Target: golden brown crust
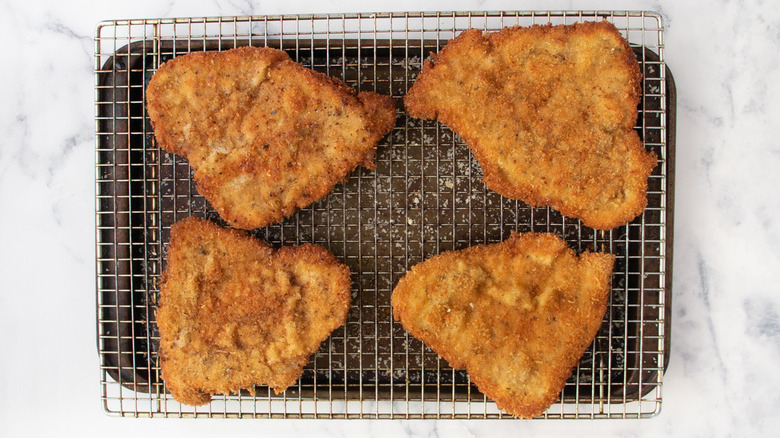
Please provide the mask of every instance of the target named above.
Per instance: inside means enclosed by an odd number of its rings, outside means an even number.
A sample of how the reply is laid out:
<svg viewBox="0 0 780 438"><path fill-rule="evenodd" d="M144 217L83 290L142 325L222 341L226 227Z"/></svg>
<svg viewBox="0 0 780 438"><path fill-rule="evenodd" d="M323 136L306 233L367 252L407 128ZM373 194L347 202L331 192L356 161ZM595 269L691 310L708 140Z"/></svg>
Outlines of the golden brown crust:
<svg viewBox="0 0 780 438"><path fill-rule="evenodd" d="M284 51L268 48L243 47L222 52L199 52L180 56L163 64L153 77L146 91L147 109L160 148L186 157L195 171L194 176L199 191L227 222L238 228L253 229L281 220L295 211L324 197L359 164L372 168L377 143L395 124L395 104L390 97L368 92L357 93L344 83L294 63Z"/></svg>
<svg viewBox="0 0 780 438"><path fill-rule="evenodd" d="M557 398L572 370L598 331L607 307L614 256L604 253L583 253L579 257L555 234L515 233L503 243L476 246L459 251L443 253L413 267L398 283L392 294L393 315L416 338L421 340L455 368L466 368L471 379L483 393L496 402L499 408L517 417L530 418L542 414Z"/></svg>
<svg viewBox="0 0 780 438"><path fill-rule="evenodd" d="M631 48L612 24L603 21L561 26L510 27L488 35L474 29L467 30L449 42L431 62L426 61L422 71L404 99L406 111L410 116L438 120L457 132L470 147L482 167L486 186L504 196L522 200L533 206L551 206L567 216L581 219L585 225L599 229L610 229L624 224L642 213L647 203L647 180L656 163L656 156L646 151L633 127L637 117L641 78L637 61Z"/></svg>
<svg viewBox="0 0 780 438"><path fill-rule="evenodd" d="M255 385L268 384L277 394L296 382L309 358L333 330L344 324L349 306L351 286L348 269L323 247L310 244L273 250L269 245L238 230L223 228L209 221L190 217L173 225L156 317L160 338L159 356L163 379L174 398L184 404L197 405L208 403L212 394L224 394L246 389L253 391Z"/></svg>

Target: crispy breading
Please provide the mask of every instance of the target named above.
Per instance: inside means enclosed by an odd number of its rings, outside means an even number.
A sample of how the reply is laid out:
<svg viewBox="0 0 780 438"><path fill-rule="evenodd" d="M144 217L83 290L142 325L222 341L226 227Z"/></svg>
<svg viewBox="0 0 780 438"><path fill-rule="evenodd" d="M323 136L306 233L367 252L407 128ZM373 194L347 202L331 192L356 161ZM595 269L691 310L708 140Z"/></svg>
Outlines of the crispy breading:
<svg viewBox="0 0 780 438"><path fill-rule="evenodd" d="M438 120L453 129L470 147L482 168L486 186L504 196L524 201L533 206L551 206L566 216L580 218L585 225L599 229L612 229L634 219L646 206L647 178L656 164L655 156L645 150L633 126L637 119L641 77L633 51L612 24L604 21L557 26L511 27L487 35L476 29L467 30L449 42L431 62L427 61L404 100L407 113L413 117Z"/></svg>
<svg viewBox="0 0 780 438"><path fill-rule="evenodd" d="M306 68L291 60L285 52L270 48L243 47L222 52L197 52L177 57L163 64L150 81L146 93L147 109L160 148L186 157L193 169L198 190L227 222L238 228L253 229L275 222L324 197L359 164L372 169L377 143L395 124L395 102L389 97L370 92L357 93L341 81Z"/></svg>
<svg viewBox="0 0 780 438"><path fill-rule="evenodd" d="M312 354L334 329L344 324L350 301L350 281L348 268L342 264L324 247L308 244L276 250L242 231L223 228L209 221L191 217L173 224L156 316L160 337L159 353L162 376L169 391L181 403L195 405L209 403L212 394L226 394L245 389L253 392L255 385L267 384L278 393L295 383Z"/></svg>
<svg viewBox="0 0 780 438"><path fill-rule="evenodd" d="M572 370L598 331L607 307L614 258L611 254L586 252L578 256L555 234L514 233L505 242L475 246L460 251L446 252L414 266L398 283L392 294L393 315L416 338L422 341L447 361L452 367L467 370L471 379L485 395L494 400L499 408L517 417L530 418L542 414L557 398Z"/></svg>

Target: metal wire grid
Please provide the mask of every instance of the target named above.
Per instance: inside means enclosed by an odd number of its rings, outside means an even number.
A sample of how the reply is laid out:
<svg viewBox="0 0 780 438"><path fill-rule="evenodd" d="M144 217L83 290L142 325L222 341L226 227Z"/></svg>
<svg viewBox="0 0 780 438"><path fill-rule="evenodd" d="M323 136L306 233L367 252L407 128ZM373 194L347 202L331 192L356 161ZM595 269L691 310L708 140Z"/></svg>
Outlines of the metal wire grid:
<svg viewBox="0 0 780 438"><path fill-rule="evenodd" d="M474 12L206 18L115 21L99 23L95 39L98 339L101 362L101 396L106 413L130 416L350 418L507 418L471 384L465 372L453 369L391 319L390 296L393 286L409 267L443 251L502 241L514 230L556 232L578 251L593 248L607 250L617 256L609 310L602 328L556 402L543 418L633 418L651 416L660 411L662 379L667 350L668 260L671 241L667 240L670 158L667 142L666 76L660 15L646 12L579 12ZM333 333L311 360L299 382L278 397L263 386L254 396L244 393L214 397L209 405L196 408L179 404L167 393L159 374L154 308L171 223L193 214L225 224L197 192L186 160L158 149L144 109L144 86L161 63L175 56L195 50L221 50L243 45L279 47L305 66L342 79L353 88L390 94L399 102L419 72L424 59L458 33L471 27L492 31L510 25L563 24L604 18L614 23L635 48L644 76L638 129L646 147L657 154L659 163L649 181L648 209L630 225L599 233L546 208L534 208L488 191L481 182L481 170L462 140L439 123L408 118L400 108L397 125L378 147L376 172L359 168L329 196L280 223L253 232L275 246L313 242L326 246L351 268L354 300L345 325Z"/></svg>

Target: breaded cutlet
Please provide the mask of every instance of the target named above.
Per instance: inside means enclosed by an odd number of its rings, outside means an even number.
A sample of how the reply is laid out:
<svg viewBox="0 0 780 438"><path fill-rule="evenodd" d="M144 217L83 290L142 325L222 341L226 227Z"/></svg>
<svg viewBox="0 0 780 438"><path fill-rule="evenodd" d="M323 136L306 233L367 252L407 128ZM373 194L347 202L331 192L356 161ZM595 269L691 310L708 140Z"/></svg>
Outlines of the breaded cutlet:
<svg viewBox="0 0 780 438"><path fill-rule="evenodd" d="M657 162L654 154L646 151L633 127L637 120L641 76L635 54L613 24L602 21L553 26L509 27L489 34L471 28L453 39L425 65L404 100L407 113L412 117L438 120L459 135L472 150L482 169L485 186L506 197L521 200L532 206L550 206L566 216L580 219L587 226L598 229L611 229L627 223L643 212L647 202L648 177Z"/></svg>
<svg viewBox="0 0 780 438"><path fill-rule="evenodd" d="M253 229L277 222L327 195L359 165L373 169L376 147L381 138L391 130L395 122L395 104L391 97L371 92L358 93L339 80L307 68L295 62L283 51L265 47L243 47L220 52L195 52L177 57L164 63L153 76L146 90L147 109L158 144L164 150L186 157L193 169L198 191L231 226L244 229Z"/></svg>
<svg viewBox="0 0 780 438"><path fill-rule="evenodd" d="M557 398L581 357L596 335L606 311L610 290L614 256L604 253L586 252L578 256L555 234L514 233L505 241L497 244L479 245L462 250L442 253L414 266L399 281L392 294L393 316L416 338L423 342L456 369L466 369L473 383L501 409L517 417L529 418L541 415Z"/></svg>
<svg viewBox="0 0 780 438"><path fill-rule="evenodd" d="M210 221L190 217L172 225L156 317L160 336L159 357L163 380L175 399L187 405L201 405L209 402L212 394L229 394L243 389L253 392L256 385L269 385L277 394L295 383L309 359L333 330L344 324L350 301L350 271L323 247L311 244L275 249L243 231L223 228Z"/></svg>

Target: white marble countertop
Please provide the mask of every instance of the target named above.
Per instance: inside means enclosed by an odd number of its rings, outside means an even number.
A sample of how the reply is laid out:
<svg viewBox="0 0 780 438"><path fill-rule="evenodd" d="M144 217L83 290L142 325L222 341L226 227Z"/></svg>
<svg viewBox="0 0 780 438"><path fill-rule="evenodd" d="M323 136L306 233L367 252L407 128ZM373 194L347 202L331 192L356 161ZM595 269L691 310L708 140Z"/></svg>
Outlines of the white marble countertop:
<svg viewBox="0 0 780 438"><path fill-rule="evenodd" d="M76 0L65 2L0 2L0 40L6 41L0 77L0 328L0 436L45 436L62 433L84 436L187 436L283 434L385 436L472 436L509 434L655 436L769 436L780 430L780 294L775 276L780 270L780 146L772 127L780 118L780 6L759 0L708 2L638 1L616 2L531 1L339 2L330 0L273 2L229 1L137 0L114 5L107 2ZM678 90L673 308L670 364L664 380L662 413L647 420L550 421L442 421L208 420L128 419L107 417L101 410L95 322L93 35L96 23L103 19L360 11L521 9L602 9L655 10L666 19L666 60L674 75Z"/></svg>

